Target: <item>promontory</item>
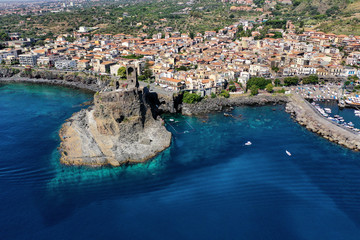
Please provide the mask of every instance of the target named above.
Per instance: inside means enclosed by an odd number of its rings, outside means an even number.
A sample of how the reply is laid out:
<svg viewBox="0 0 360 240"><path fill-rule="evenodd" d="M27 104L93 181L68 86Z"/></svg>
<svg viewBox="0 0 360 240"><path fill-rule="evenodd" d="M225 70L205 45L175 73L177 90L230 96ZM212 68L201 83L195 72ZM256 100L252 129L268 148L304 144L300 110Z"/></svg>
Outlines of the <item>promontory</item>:
<svg viewBox="0 0 360 240"><path fill-rule="evenodd" d="M61 153L61 162L65 164L72 165L100 166L105 165L118 166L127 163L134 163L146 161L165 149L171 145L171 133L165 129L164 122L159 115L155 106L149 102L149 94L147 88L133 88L129 89L121 89L105 92L96 93L94 97L94 105L75 114L63 125L60 131L61 143L60 147Z"/></svg>

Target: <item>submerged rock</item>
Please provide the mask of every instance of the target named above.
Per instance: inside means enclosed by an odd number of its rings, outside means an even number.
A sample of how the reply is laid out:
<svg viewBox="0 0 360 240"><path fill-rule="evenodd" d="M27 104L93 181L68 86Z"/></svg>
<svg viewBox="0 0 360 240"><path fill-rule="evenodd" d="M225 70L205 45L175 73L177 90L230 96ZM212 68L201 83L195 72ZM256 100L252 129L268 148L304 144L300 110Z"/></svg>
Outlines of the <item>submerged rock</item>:
<svg viewBox="0 0 360 240"><path fill-rule="evenodd" d="M148 92L144 89L137 89L135 88L130 90L106 92L95 94L94 99L94 106L75 114L61 127L60 136L62 141L60 147L62 152L61 163L72 165L83 165L96 166L107 165L118 166L125 163L140 162L146 161L165 149L170 146L171 140L171 133L167 131L164 125L164 121L160 117L157 111L149 101Z"/></svg>

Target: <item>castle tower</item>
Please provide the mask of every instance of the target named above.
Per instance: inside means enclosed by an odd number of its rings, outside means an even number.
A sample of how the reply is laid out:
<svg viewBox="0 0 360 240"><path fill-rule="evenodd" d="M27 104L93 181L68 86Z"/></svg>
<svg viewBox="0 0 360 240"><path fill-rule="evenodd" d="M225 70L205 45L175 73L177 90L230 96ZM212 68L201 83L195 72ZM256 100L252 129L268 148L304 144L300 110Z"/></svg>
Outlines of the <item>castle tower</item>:
<svg viewBox="0 0 360 240"><path fill-rule="evenodd" d="M138 79L137 70L135 66L136 65L127 65L126 68L126 72L127 80L131 82L132 83L134 83L136 88L140 87L139 86Z"/></svg>

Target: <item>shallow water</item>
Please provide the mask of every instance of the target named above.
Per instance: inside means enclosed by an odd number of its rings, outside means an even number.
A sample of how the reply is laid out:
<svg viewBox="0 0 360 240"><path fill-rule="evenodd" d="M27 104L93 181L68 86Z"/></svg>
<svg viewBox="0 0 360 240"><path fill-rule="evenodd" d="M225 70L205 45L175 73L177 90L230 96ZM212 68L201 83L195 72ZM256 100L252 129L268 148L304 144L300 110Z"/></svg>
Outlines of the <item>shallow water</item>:
<svg viewBox="0 0 360 240"><path fill-rule="evenodd" d="M237 118L225 117L220 113L199 117L165 116L168 123L167 128L174 133L172 146L148 163L116 168L101 168L71 167L59 165L57 148L59 144L57 133L62 123L81 107L78 105L92 97L79 91L56 87L20 85L5 85L0 90L0 206L1 219L0 239L209 239L359 239L360 233L360 154L340 147L323 139L299 126L283 110L284 106L246 107L236 108L232 114ZM251 140L252 146L243 145ZM291 158L286 154L286 150L292 153Z"/></svg>

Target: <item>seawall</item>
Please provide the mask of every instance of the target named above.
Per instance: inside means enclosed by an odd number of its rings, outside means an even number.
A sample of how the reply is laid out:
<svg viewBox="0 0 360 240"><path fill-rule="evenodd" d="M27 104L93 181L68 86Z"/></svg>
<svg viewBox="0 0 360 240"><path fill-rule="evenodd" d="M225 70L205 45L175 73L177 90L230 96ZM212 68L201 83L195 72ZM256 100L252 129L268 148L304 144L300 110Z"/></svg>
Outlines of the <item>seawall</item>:
<svg viewBox="0 0 360 240"><path fill-rule="evenodd" d="M317 113L315 109L313 109L307 101L296 94L295 94L289 97L289 101L286 106L286 112L290 113L293 118L301 125L305 127L309 130L321 136L330 141L338 144L353 150L360 151L360 135L348 129L339 126L331 122Z"/></svg>

